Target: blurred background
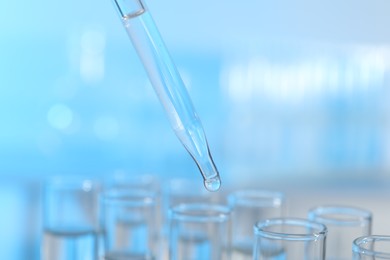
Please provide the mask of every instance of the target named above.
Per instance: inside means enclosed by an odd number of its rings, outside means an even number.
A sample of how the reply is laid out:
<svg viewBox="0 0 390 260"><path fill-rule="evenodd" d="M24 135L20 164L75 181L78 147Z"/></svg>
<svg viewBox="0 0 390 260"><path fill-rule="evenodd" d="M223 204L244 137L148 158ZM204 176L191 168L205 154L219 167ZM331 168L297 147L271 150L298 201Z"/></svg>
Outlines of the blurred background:
<svg viewBox="0 0 390 260"><path fill-rule="evenodd" d="M148 0L147 4L188 89L205 129L211 150L224 184L248 185L285 190L291 198L291 215L304 216L308 207L323 203L346 203L371 209L374 214L374 233L390 234L389 218L390 184L390 31L389 0L321 1L293 0L227 2L222 0L208 1ZM181 177L202 179L195 164L175 136L133 47L110 0L100 1L30 1L0 2L0 259L39 259L41 213L40 182L48 176L62 174L80 174L100 178L119 172L134 173L154 173L163 179Z"/></svg>

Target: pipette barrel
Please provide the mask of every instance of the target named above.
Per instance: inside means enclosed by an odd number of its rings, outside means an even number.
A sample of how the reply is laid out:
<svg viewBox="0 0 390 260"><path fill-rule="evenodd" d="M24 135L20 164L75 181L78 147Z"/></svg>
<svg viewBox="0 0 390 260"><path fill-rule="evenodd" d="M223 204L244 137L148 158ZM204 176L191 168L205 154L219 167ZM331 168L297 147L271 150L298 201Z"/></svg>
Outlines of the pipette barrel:
<svg viewBox="0 0 390 260"><path fill-rule="evenodd" d="M155 24L143 1L137 0L113 0L118 10L125 28L142 62L157 95L164 108L174 132L196 163L203 176L205 187L211 191L219 190L220 184L219 174L211 155L206 137L200 120L195 110L186 88L172 60Z"/></svg>

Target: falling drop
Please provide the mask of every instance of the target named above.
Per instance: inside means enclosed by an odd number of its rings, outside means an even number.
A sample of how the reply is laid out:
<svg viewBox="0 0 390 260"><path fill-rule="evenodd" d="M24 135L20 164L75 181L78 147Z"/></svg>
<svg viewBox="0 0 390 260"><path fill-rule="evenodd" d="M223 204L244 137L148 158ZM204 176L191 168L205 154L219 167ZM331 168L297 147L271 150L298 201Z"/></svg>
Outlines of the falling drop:
<svg viewBox="0 0 390 260"><path fill-rule="evenodd" d="M220 186L221 186L221 182L219 177L218 175L216 176L205 180L204 183L205 188L209 191L213 191L212 192L219 190Z"/></svg>

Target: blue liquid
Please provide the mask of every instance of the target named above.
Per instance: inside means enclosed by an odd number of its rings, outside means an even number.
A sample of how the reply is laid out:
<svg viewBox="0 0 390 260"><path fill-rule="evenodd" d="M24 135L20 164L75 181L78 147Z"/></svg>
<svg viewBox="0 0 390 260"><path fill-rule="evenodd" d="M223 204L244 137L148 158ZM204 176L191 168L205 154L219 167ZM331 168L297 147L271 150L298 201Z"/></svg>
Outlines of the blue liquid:
<svg viewBox="0 0 390 260"><path fill-rule="evenodd" d="M233 243L232 248L232 259L237 260L252 260L253 250L253 244L251 240L249 241L241 241Z"/></svg>
<svg viewBox="0 0 390 260"><path fill-rule="evenodd" d="M109 251L111 252L107 252L104 258L104 260L154 260L157 259L151 256L141 254L137 254L129 252L123 251Z"/></svg>
<svg viewBox="0 0 390 260"><path fill-rule="evenodd" d="M272 246L265 246L261 248L260 252L257 252L257 257L259 257L255 259L270 260L286 260L287 258L287 257L286 253L282 247Z"/></svg>
<svg viewBox="0 0 390 260"><path fill-rule="evenodd" d="M148 247L151 245L149 239L152 231L149 229L145 220L138 218L140 217L134 218L130 217L126 219L118 219L115 229L115 237L110 237L111 243L114 243L109 247L116 249L124 249L126 252L126 254L130 254L137 255L138 257L142 257L146 259L152 257L152 250ZM139 259L135 258L133 259Z"/></svg>
<svg viewBox="0 0 390 260"><path fill-rule="evenodd" d="M220 187L221 183L218 171L213 161L201 122L194 108L186 88L166 48L149 12L142 7L132 13L123 16L123 24L145 68L151 82L164 108L170 123L176 135L194 160L202 174L204 181L204 185L208 191L217 191Z"/></svg>
<svg viewBox="0 0 390 260"><path fill-rule="evenodd" d="M97 237L96 232L90 229L73 229L59 228L57 229L46 229L44 233L42 259L47 260L57 259L66 260L93 260L97 259Z"/></svg>
<svg viewBox="0 0 390 260"><path fill-rule="evenodd" d="M175 256L173 258L174 260L189 259L197 260L206 259L212 259L213 253L211 249L212 247L211 243L206 235L199 234L195 235L184 235L182 234L179 239L180 240L178 249L174 251Z"/></svg>

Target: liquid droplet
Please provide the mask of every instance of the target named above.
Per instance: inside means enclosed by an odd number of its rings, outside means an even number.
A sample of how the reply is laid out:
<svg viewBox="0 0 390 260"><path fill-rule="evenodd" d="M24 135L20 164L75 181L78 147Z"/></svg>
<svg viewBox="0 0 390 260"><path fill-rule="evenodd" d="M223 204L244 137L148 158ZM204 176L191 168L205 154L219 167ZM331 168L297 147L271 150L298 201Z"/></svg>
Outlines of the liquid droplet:
<svg viewBox="0 0 390 260"><path fill-rule="evenodd" d="M205 188L209 191L213 191L212 192L219 190L220 186L221 186L221 182L219 176L218 176L208 179L205 180L204 183Z"/></svg>

